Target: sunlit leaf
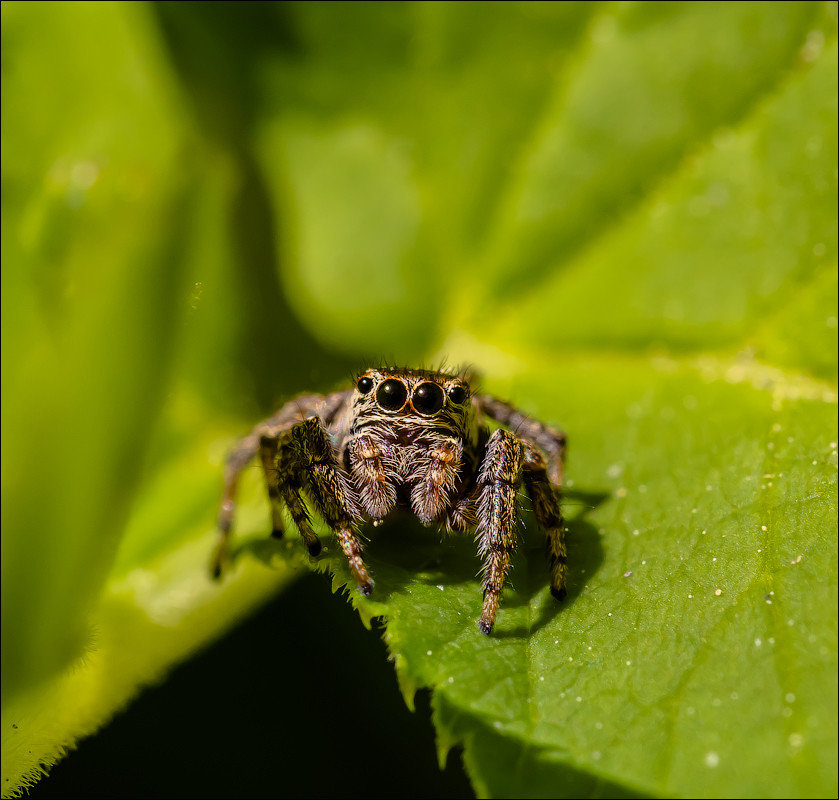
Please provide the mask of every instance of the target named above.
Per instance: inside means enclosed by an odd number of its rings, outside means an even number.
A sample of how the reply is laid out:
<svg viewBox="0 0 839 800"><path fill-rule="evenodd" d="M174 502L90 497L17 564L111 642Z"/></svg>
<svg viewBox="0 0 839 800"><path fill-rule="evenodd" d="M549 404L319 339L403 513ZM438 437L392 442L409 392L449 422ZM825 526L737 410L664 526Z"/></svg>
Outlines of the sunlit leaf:
<svg viewBox="0 0 839 800"><path fill-rule="evenodd" d="M230 4L3 4L3 794L16 792L174 664L209 642L307 567L297 536L273 542L258 468L246 471L232 572L220 585L206 577L222 463L230 444L279 401L301 390L328 390L355 363L381 359L475 364L487 389L568 432L569 597L561 606L549 595L542 536L524 503L517 555L492 638L479 633L480 565L471 536L445 537L400 517L371 532L366 554L377 585L369 601L349 591L363 619L380 616L407 702L419 687L431 688L441 761L455 745L480 796L822 796L836 793L837 137L836 5L818 3L310 3ZM350 580L347 565L321 527L336 589Z"/></svg>

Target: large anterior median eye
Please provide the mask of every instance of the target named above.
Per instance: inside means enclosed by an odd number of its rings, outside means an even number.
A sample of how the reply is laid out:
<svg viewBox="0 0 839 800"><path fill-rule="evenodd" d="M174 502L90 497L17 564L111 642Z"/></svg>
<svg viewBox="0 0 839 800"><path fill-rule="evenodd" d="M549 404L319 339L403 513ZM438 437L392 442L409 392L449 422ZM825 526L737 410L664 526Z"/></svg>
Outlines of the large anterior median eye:
<svg viewBox="0 0 839 800"><path fill-rule="evenodd" d="M390 411L397 411L403 407L407 399L407 390L405 386L401 381L394 379L388 379L381 384L376 393L376 400L378 404L382 409Z"/></svg>
<svg viewBox="0 0 839 800"><path fill-rule="evenodd" d="M443 389L435 383L429 382L424 382L415 388L412 397L412 404L415 410L420 414L429 415L434 414L443 407L444 399Z"/></svg>

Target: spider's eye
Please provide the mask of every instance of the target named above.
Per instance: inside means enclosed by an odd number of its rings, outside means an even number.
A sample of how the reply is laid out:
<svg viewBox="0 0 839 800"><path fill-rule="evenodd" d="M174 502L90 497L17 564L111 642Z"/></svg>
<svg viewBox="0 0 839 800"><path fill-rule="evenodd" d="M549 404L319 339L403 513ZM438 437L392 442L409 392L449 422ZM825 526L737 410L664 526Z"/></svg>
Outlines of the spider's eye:
<svg viewBox="0 0 839 800"><path fill-rule="evenodd" d="M378 404L382 409L390 411L397 411L403 407L407 399L407 390L405 386L401 381L394 379L388 379L381 384L376 393L376 399Z"/></svg>
<svg viewBox="0 0 839 800"><path fill-rule="evenodd" d="M435 383L429 382L422 382L414 391L412 397L412 405L417 412L427 415L434 414L443 407L444 397L441 387Z"/></svg>
<svg viewBox="0 0 839 800"><path fill-rule="evenodd" d="M447 392L449 398L452 403L459 406L465 402L467 395L466 389L462 386L458 385L454 385L449 388Z"/></svg>
<svg viewBox="0 0 839 800"><path fill-rule="evenodd" d="M374 382L372 378L366 376L360 378L357 383L357 387L358 391L362 394L368 394L374 386Z"/></svg>

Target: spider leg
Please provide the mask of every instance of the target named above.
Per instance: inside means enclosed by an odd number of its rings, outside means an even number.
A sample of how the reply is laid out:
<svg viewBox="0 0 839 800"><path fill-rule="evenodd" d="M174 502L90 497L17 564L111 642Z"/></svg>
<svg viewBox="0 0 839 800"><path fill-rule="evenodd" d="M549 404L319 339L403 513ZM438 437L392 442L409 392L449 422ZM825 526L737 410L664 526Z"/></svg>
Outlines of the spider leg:
<svg viewBox="0 0 839 800"><path fill-rule="evenodd" d="M567 554L565 540L565 525L562 515L559 500L559 489L550 482L544 458L536 446L525 440L523 473L524 485L531 500L536 518L547 534L547 551L550 563L551 579L551 592L557 600L563 600L566 595Z"/></svg>
<svg viewBox="0 0 839 800"><path fill-rule="evenodd" d="M477 510L478 502L473 494L467 494L454 502L448 511L445 519L445 523L447 530L464 532L470 530L475 529L478 523L477 514Z"/></svg>
<svg viewBox="0 0 839 800"><path fill-rule="evenodd" d="M511 429L516 435L537 445L547 456L547 473L551 483L558 487L562 484L567 438L565 433L552 428L525 414L511 405L489 395L475 395L474 402L484 414Z"/></svg>
<svg viewBox="0 0 839 800"><path fill-rule="evenodd" d="M241 474L262 447L262 435L259 429L266 425L267 421L257 426L248 436L239 441L227 459L224 474L224 490L217 520L217 528L219 540L212 557L210 569L211 575L214 579L219 579L223 571L223 566L228 557L229 545L236 505L235 501ZM266 484L269 480L267 468L263 457L263 465L266 470ZM271 497L270 484L267 491Z"/></svg>
<svg viewBox="0 0 839 800"><path fill-rule="evenodd" d="M281 538L284 534L281 510L280 491L277 472L275 467L278 445L276 438L265 436L260 438L260 456L268 495L271 506L272 520L272 528L271 535L275 538Z"/></svg>
<svg viewBox="0 0 839 800"><path fill-rule="evenodd" d="M309 512L300 493L304 483L303 474L304 464L298 444L294 441L296 432L306 422L300 422L282 434L275 448L275 458L270 472L274 476L277 505L272 501L272 514L276 508L280 499L284 502L295 525L300 533L310 555L317 556L321 550L321 544L311 525Z"/></svg>
<svg viewBox="0 0 839 800"><path fill-rule="evenodd" d="M228 554L235 510L235 501L241 474L259 452L261 458L267 490L272 505L272 536L282 536L282 523L280 511L280 493L274 463L276 458L277 442L280 435L308 416L314 413L326 422L330 421L340 409L348 396L348 392L339 392L328 395L302 395L287 403L271 417L258 424L248 435L238 442L228 457L224 474L224 486L217 524L219 539L212 558L210 570L212 577L220 578Z"/></svg>
<svg viewBox="0 0 839 800"><path fill-rule="evenodd" d="M485 558L483 574L483 605L479 625L482 632L489 635L493 627L503 585L508 572L515 543L515 534L517 491L522 479L523 444L515 435L503 429L498 429L492 434L487 443L485 456L479 471L477 491L479 495L478 530L479 551Z"/></svg>
<svg viewBox="0 0 839 800"><path fill-rule="evenodd" d="M237 493L239 477L242 471L252 459L258 446L253 433L240 441L228 457L225 467L224 478L224 490L217 520L217 528L220 538L211 563L211 575L216 578L221 576L223 558L227 550L235 509L235 498Z"/></svg>
<svg viewBox="0 0 839 800"><path fill-rule="evenodd" d="M369 597L374 583L363 560L361 543L353 530L353 520L359 517L358 504L345 473L339 466L328 434L317 417L310 417L294 427L289 433L297 454L297 463L306 489L324 520L332 530L347 559L354 578L362 594Z"/></svg>

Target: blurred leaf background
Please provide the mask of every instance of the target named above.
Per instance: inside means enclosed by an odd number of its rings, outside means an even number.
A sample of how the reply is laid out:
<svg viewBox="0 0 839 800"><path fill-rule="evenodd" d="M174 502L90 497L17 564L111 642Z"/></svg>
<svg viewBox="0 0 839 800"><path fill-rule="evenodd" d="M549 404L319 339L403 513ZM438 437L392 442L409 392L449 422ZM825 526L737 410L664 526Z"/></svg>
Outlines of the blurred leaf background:
<svg viewBox="0 0 839 800"><path fill-rule="evenodd" d="M197 771L184 744L170 764L163 732L124 746L168 768L168 784L142 787L147 796L195 795L185 776L252 795L298 794L305 751L317 752L330 769L305 779L311 793L341 794L358 762L341 761L342 740L327 728L372 738L362 774L369 793L464 793L456 759L441 779L424 721L408 721L382 647L318 576L310 577L296 540L265 542L266 511L254 471L240 512L237 568L220 587L205 577L224 453L237 436L299 390L330 390L370 360L473 362L488 388L570 432L571 597L560 612L548 602L540 543L527 522L495 639L483 639L473 625L481 597L470 539L445 543L404 520L385 527L369 546L378 595L357 605L364 621L379 616L405 699L428 688L440 757L459 745L472 788L480 796L676 795L831 796L836 794L836 3L7 3L2 4L2 655L3 795L17 793L151 684L277 596L267 610L200 659L204 671L176 671L171 684L192 696L192 729L161 701L156 723L188 741L209 724L201 712L264 699L264 715L224 716L227 732ZM252 665L279 659L305 675L313 705L283 699L301 690L288 666L275 681ZM335 589L348 581L344 564L326 557ZM302 730L312 745L293 748Z"/></svg>

